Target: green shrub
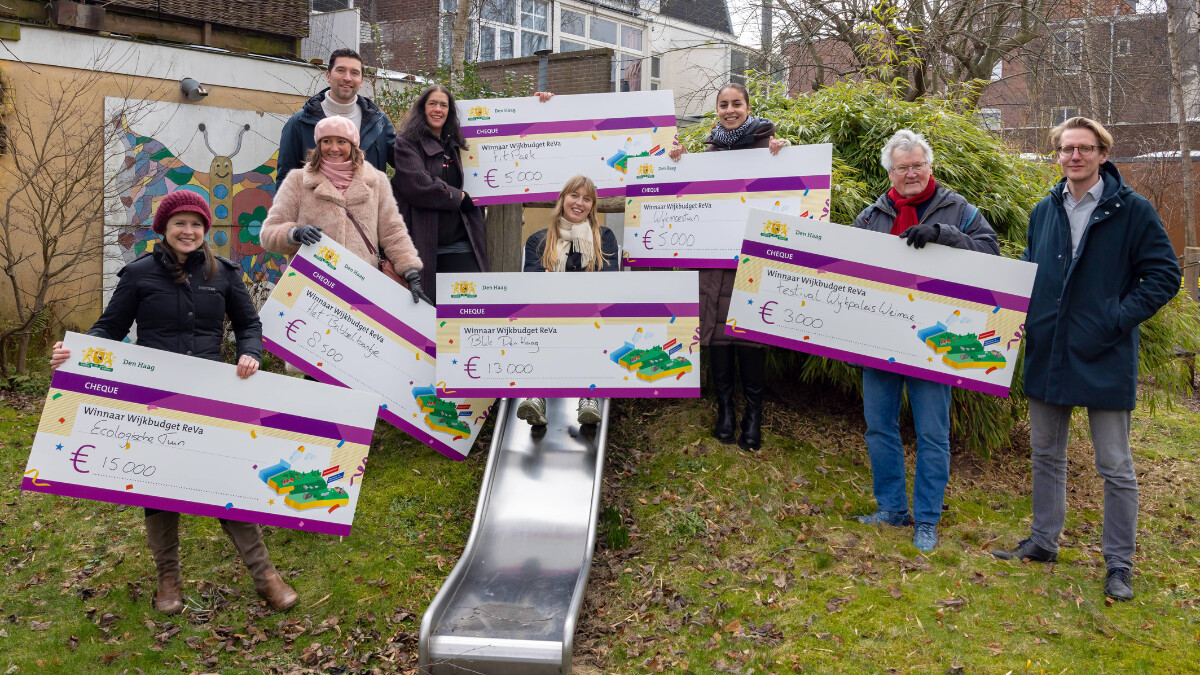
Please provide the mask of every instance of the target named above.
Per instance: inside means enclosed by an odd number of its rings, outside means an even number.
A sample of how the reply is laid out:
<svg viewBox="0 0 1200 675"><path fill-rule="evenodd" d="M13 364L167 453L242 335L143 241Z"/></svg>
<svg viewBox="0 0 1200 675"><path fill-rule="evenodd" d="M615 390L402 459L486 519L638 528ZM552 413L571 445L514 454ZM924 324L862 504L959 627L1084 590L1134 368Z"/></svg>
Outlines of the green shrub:
<svg viewBox="0 0 1200 675"><path fill-rule="evenodd" d="M899 85L847 81L792 99L775 83L752 76L748 82L754 114L775 121L778 136L797 144L833 143L832 223L848 224L891 185L879 161L881 148L897 129L908 128L925 135L934 151L934 173L937 180L978 206L1000 236L1001 254L1014 259L1023 252L1029 212L1047 194L1059 175L1053 166L1024 159L981 126L976 110L961 99L926 97L910 103L898 97ZM1143 386L1143 404L1152 409L1158 404L1171 405L1177 395L1188 392L1187 365L1175 356L1177 351L1196 352L1200 345L1200 308L1182 293L1141 328L1140 375L1155 386ZM1010 446L1013 427L1026 418L1028 405L1023 390L1023 357L1016 360L1010 396L1006 399L955 388L951 413L951 435L956 441L984 456ZM861 396L861 373L844 362L775 350L768 365L776 375ZM679 138L689 151L701 151L712 123L701 123L680 131Z"/></svg>

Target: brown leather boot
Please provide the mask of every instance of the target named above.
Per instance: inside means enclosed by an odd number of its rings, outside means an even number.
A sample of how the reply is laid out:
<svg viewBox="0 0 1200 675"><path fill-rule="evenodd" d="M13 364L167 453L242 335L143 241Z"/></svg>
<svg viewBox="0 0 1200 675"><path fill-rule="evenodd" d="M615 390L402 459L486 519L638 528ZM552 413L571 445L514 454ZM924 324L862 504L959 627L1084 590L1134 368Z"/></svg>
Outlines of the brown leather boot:
<svg viewBox="0 0 1200 675"><path fill-rule="evenodd" d="M156 566L158 586L154 601L154 605L157 610L169 615L178 614L183 608L181 593L178 528L179 514L175 512L160 511L145 517L145 525L148 544Z"/></svg>
<svg viewBox="0 0 1200 675"><path fill-rule="evenodd" d="M222 520L222 527L233 542L254 580L256 590L260 596L268 600L272 607L280 611L289 609L295 605L299 596L279 575L271 562L258 524Z"/></svg>

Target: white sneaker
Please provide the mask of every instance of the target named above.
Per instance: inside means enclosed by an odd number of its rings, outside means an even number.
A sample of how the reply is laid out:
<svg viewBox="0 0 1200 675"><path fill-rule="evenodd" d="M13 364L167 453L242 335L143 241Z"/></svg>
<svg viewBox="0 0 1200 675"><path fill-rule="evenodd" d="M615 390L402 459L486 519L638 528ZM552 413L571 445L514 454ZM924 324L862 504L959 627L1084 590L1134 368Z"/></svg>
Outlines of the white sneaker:
<svg viewBox="0 0 1200 675"><path fill-rule="evenodd" d="M578 415L577 419L580 424L596 424L600 422L601 418L599 402L596 398L580 398L578 406Z"/></svg>
<svg viewBox="0 0 1200 675"><path fill-rule="evenodd" d="M533 425L547 425L547 420L545 416L546 410L545 398L527 398L522 400L518 407L517 414L518 418L526 421Z"/></svg>

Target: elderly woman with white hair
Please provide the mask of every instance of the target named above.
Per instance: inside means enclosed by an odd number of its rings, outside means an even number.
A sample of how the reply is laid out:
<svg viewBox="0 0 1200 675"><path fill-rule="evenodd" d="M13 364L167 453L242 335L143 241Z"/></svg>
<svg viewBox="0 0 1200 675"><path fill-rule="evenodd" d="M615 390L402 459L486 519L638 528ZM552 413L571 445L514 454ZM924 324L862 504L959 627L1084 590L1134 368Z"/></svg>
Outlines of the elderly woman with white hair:
<svg viewBox="0 0 1200 675"><path fill-rule="evenodd" d="M867 425L865 439L870 457L877 508L873 514L854 516L859 522L900 527L914 526L913 545L923 552L935 548L949 470L949 426L951 386L895 373L864 367L863 372L864 415ZM906 128L896 132L882 149L881 164L888 173L892 187L858 215L853 226L900 237L917 250L931 243L996 255L1000 254L996 235L979 209L969 204L963 196L937 183L933 176L934 152L924 137ZM904 449L901 444L898 420L902 394L907 389L917 435L917 451L911 513L906 488Z"/></svg>

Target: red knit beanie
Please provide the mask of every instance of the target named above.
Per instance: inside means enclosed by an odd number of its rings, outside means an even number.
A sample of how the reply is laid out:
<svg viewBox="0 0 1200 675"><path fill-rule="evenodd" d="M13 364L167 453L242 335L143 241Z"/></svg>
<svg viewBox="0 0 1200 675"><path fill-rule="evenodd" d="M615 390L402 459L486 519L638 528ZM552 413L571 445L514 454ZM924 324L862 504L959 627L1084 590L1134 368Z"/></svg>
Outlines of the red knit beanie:
<svg viewBox="0 0 1200 675"><path fill-rule="evenodd" d="M164 234L168 219L173 215L180 212L192 212L198 214L204 222L204 231L206 235L211 227L212 216L207 200L195 192L185 189L179 189L164 196L159 203L153 219L152 230L159 235Z"/></svg>

